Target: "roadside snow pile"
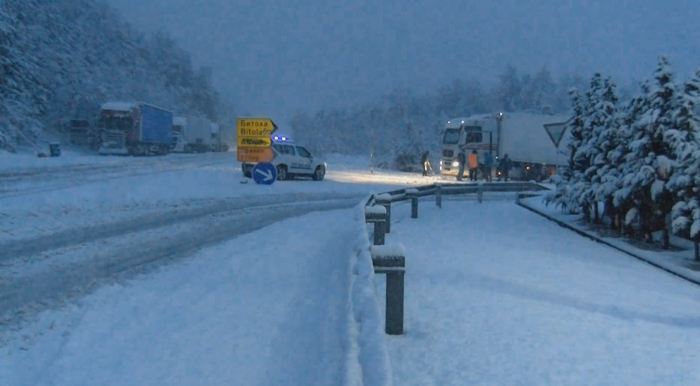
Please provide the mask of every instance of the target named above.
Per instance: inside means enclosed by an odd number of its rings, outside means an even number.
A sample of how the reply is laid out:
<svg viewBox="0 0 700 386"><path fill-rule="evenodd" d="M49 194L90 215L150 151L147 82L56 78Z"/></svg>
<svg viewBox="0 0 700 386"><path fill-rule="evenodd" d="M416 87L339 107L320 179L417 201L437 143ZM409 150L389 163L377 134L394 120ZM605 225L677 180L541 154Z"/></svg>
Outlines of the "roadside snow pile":
<svg viewBox="0 0 700 386"><path fill-rule="evenodd" d="M0 172L9 173L25 173L29 170L40 169L46 169L59 167L78 166L89 166L93 167L99 165L113 165L132 162L139 159L131 157L107 157L74 151L62 148L60 157L54 157L40 158L33 152L11 153L6 151L0 150ZM48 147L42 150L48 155L49 151Z"/></svg>
<svg viewBox="0 0 700 386"><path fill-rule="evenodd" d="M366 214L371 214L384 215L386 214L386 210L387 209L382 206L366 206L364 210Z"/></svg>
<svg viewBox="0 0 700 386"><path fill-rule="evenodd" d="M350 170L354 171L359 170L365 170L369 171L370 169L371 162L368 156L354 156L333 153L322 156L328 165L328 169L337 171L342 170Z"/></svg>
<svg viewBox="0 0 700 386"><path fill-rule="evenodd" d="M376 257L387 258L401 256L405 256L406 252L405 248L403 244L397 243L392 244L382 245L371 245L371 253Z"/></svg>
<svg viewBox="0 0 700 386"><path fill-rule="evenodd" d="M369 238L365 221L365 204L370 197L366 197L355 209L355 220L358 233L354 254L355 258L351 283L351 294L354 319L357 329L357 341L359 350L357 359L362 371L362 385L367 386L392 386L392 373L382 325L382 322L375 285L375 278L370 249Z"/></svg>

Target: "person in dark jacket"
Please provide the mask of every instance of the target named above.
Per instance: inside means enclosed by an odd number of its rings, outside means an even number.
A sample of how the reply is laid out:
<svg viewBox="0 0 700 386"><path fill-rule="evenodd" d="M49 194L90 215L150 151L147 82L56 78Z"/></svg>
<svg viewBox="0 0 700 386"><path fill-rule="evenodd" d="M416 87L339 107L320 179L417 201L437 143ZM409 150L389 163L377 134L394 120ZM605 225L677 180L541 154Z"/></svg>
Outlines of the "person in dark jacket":
<svg viewBox="0 0 700 386"><path fill-rule="evenodd" d="M463 150L459 150L459 152L457 156L457 161L459 164L459 168L457 178L458 181L462 181L464 174L466 163L466 157Z"/></svg>
<svg viewBox="0 0 700 386"><path fill-rule="evenodd" d="M501 171L503 174L504 181L508 181L509 177L509 173L511 166L511 161L508 156L508 154L505 154L503 158L501 159L500 163L500 167Z"/></svg>
<svg viewBox="0 0 700 386"><path fill-rule="evenodd" d="M493 158L492 154L488 151L485 155L484 160L484 176L486 181L488 182L492 182L492 178L491 173L492 175Z"/></svg>

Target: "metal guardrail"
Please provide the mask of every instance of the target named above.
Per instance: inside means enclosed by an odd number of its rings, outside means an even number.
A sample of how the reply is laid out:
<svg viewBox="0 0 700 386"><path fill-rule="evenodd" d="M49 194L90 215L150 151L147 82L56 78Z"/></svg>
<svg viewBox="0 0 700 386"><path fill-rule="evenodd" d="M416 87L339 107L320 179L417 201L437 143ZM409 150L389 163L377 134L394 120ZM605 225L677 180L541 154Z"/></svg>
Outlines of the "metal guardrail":
<svg viewBox="0 0 700 386"><path fill-rule="evenodd" d="M385 332L392 335L403 335L404 305L404 278L406 269L405 264L406 257L403 244L385 245L386 235L391 232L391 215L393 203L411 200L411 218L418 218L418 202L421 197L435 196L437 206L442 208L442 195L477 194L480 203L484 192L525 192L549 190L549 188L534 182L512 183L449 184L436 184L396 190L370 196L365 205L365 222L374 224L373 237L372 257L375 274L387 274ZM517 194L516 203L521 196Z"/></svg>

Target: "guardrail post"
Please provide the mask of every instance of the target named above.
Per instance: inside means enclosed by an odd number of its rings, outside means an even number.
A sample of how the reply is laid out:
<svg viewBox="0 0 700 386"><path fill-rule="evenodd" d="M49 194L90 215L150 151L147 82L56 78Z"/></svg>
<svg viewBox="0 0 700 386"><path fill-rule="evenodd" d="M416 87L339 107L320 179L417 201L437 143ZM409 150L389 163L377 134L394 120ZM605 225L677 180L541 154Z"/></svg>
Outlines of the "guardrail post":
<svg viewBox="0 0 700 386"><path fill-rule="evenodd" d="M482 203L483 199L483 186L482 184L478 184L477 191L477 198L479 203Z"/></svg>
<svg viewBox="0 0 700 386"><path fill-rule="evenodd" d="M436 200L436 205L438 208L442 208L442 185L440 184L436 184L435 196Z"/></svg>
<svg viewBox="0 0 700 386"><path fill-rule="evenodd" d="M405 248L400 244L377 247L373 246L371 251L372 255L373 265L377 274L386 274L387 278L386 283L386 290L385 333L392 335L402 335L404 328L404 304Z"/></svg>
<svg viewBox="0 0 700 386"><path fill-rule="evenodd" d="M411 218L415 218L414 219L418 218L418 190L414 189L410 189L406 190L406 197L411 199Z"/></svg>
<svg viewBox="0 0 700 386"><path fill-rule="evenodd" d="M366 223L374 223L373 240L373 245L384 245L385 241L386 211L383 206L365 206L365 219Z"/></svg>
<svg viewBox="0 0 700 386"><path fill-rule="evenodd" d="M391 210L392 206L391 199L391 195L385 193L375 197L376 203L384 207L386 211L385 220L385 232L390 234L391 228Z"/></svg>

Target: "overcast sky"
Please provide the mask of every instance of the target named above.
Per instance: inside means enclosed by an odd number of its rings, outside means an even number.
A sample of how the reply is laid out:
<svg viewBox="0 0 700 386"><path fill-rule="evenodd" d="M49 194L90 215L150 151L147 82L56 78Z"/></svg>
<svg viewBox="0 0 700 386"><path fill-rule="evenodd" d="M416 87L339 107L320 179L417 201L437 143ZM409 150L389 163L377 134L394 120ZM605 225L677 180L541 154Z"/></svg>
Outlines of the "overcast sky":
<svg viewBox="0 0 700 386"><path fill-rule="evenodd" d="M282 122L297 108L313 111L322 106L348 105L368 100L395 85L408 86L417 91L429 91L457 77L479 76L486 82L492 82L510 61L520 70L533 71L546 64L556 76L564 72L579 72L587 76L595 70L610 74L623 81L650 76L659 53L668 54L674 67L684 78L700 65L700 0L417 0L109 0L139 29L148 31L158 28L165 28L192 54L194 63L212 65L219 90L235 99L241 113L270 116Z"/></svg>

